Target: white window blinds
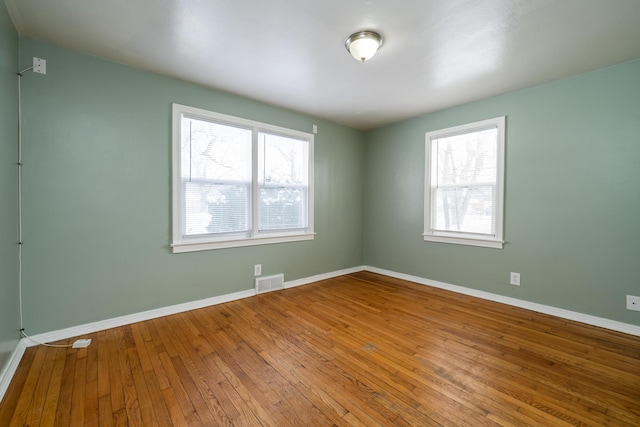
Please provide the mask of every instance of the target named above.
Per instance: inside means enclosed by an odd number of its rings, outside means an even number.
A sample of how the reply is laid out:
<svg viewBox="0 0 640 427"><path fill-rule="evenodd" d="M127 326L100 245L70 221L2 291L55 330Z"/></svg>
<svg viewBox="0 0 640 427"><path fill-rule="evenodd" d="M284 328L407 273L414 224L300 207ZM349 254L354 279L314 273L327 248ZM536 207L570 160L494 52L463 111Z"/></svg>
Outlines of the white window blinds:
<svg viewBox="0 0 640 427"><path fill-rule="evenodd" d="M251 175L251 150L252 134L250 130L182 116L181 171L184 199L184 213L183 230L184 236L229 233L247 233L250 227L249 218Z"/></svg>

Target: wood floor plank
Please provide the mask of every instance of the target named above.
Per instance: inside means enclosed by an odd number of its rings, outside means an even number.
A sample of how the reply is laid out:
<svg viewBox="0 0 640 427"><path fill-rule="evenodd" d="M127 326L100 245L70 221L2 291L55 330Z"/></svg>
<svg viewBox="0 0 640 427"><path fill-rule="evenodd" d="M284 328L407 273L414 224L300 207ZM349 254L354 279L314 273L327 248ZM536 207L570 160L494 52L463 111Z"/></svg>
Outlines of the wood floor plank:
<svg viewBox="0 0 640 427"><path fill-rule="evenodd" d="M191 377L198 389L214 418L228 423L238 415L238 411L221 390L220 383L227 380L223 374L209 358L214 350L203 351L199 344L195 346L199 351L191 357L184 357L183 361L188 368ZM186 339L192 338L187 335Z"/></svg>
<svg viewBox="0 0 640 427"><path fill-rule="evenodd" d="M131 367L131 373L140 410L140 415L144 425L159 425L155 412L141 362L139 356L138 347L135 348L127 349L127 360Z"/></svg>
<svg viewBox="0 0 640 427"><path fill-rule="evenodd" d="M201 420L197 416L196 410L187 392L181 382L179 374L176 372L170 357L167 352L160 353L160 358L162 365L162 370L166 373L171 385L170 389L164 389L163 396L165 402L177 403L179 408L182 413L183 417L190 424L194 424L203 425ZM172 419L176 419L180 418L178 412L174 407L170 406L169 411L172 415Z"/></svg>
<svg viewBox="0 0 640 427"><path fill-rule="evenodd" d="M210 367L202 364L200 347L201 341L196 339L189 331L183 316L179 315L172 318L168 329L174 338L174 343L178 356L172 359L176 371L180 376L182 381L185 386L197 412L203 421L211 419L218 420L222 423L228 423L228 417L222 408L218 399L212 390L216 388L216 384L210 384L211 374Z"/></svg>
<svg viewBox="0 0 640 427"><path fill-rule="evenodd" d="M131 363L128 350L133 347L129 345L129 338L132 337L128 326L117 331L115 336L117 351L117 360L119 365L120 381L124 397L124 411L122 415L126 414L126 420L135 425L143 425L142 420L142 415L140 409L140 404L134 382Z"/></svg>
<svg viewBox="0 0 640 427"><path fill-rule="evenodd" d="M86 384L85 390L85 394L84 401L85 399L84 412L84 420L88 421L83 425L92 425L97 426L99 423L99 405L98 388L97 379Z"/></svg>
<svg viewBox="0 0 640 427"><path fill-rule="evenodd" d="M54 425L70 425L70 421L72 402L72 397L74 390L75 367L77 358L77 354L67 350L65 353L65 360L64 369L62 375L62 381L58 390L58 400L55 412L55 418Z"/></svg>
<svg viewBox="0 0 640 427"><path fill-rule="evenodd" d="M114 425L121 425L126 418L126 413L124 391L122 384L122 379L118 357L119 352L117 338L117 330L109 330L104 336L105 343L107 348L106 353L108 364L101 371L108 370L108 379L104 380L109 387L105 395L103 390L100 395L102 397L108 395L110 398L112 413L112 420ZM99 358L99 362L104 359Z"/></svg>
<svg viewBox="0 0 640 427"><path fill-rule="evenodd" d="M185 425L195 425L195 423L188 423L180 406L180 404L175 395L172 389L168 388L163 390L162 388L161 393L164 404L171 420L171 423L166 425L182 426Z"/></svg>
<svg viewBox="0 0 640 427"><path fill-rule="evenodd" d="M96 371L98 387L98 397L101 398L110 395L109 368L111 363L109 359L108 337L107 330L98 332L94 343L97 348L96 354L97 362L97 367Z"/></svg>
<svg viewBox="0 0 640 427"><path fill-rule="evenodd" d="M67 351L65 348L59 348L55 350L55 361L51 373L51 377L48 386L47 395L45 399L45 403L42 411L42 415L39 421L42 427L54 426L56 418L56 413L58 405L65 366Z"/></svg>
<svg viewBox="0 0 640 427"><path fill-rule="evenodd" d="M34 349L36 353L21 391L20 397L12 418L11 419L11 423L15 425L20 425L27 424L27 418L34 394L44 365L46 354L46 347L41 347Z"/></svg>
<svg viewBox="0 0 640 427"><path fill-rule="evenodd" d="M85 421L84 417L85 413L85 405L87 402L86 386L87 388L86 377L86 373L87 359L84 354L88 351L85 349L77 351L72 394L70 421L70 425L84 425Z"/></svg>
<svg viewBox="0 0 640 427"><path fill-rule="evenodd" d="M101 427L110 427L114 425L114 421L113 412L111 404L111 399L107 396L102 396L98 398L98 425Z"/></svg>
<svg viewBox="0 0 640 427"><path fill-rule="evenodd" d="M143 322L131 325L132 334L135 342L135 346L141 366L143 372L148 372L152 370L152 365L145 343L141 329L141 325L145 323Z"/></svg>
<svg viewBox="0 0 640 427"><path fill-rule="evenodd" d="M330 426L571 426L640 426L640 338L369 272L360 272L307 285L90 334L93 343L85 349L28 348L0 407L0 425L12 426L146 426Z"/></svg>
<svg viewBox="0 0 640 427"><path fill-rule="evenodd" d="M54 351L48 351L46 354L42 369L38 377L38 381L32 397L27 418L27 424L32 425L36 425L40 423L46 400L47 393L53 372L53 368L55 364L56 352Z"/></svg>
<svg viewBox="0 0 640 427"><path fill-rule="evenodd" d="M8 424L13 416L17 406L20 401L21 391L24 386L27 377L30 371L33 360L37 351L37 348L32 347L26 349L21 361L15 373L12 381L3 399L0 403L0 426L3 423Z"/></svg>
<svg viewBox="0 0 640 427"><path fill-rule="evenodd" d="M168 426L173 424L172 419L167 406L165 403L162 391L159 387L154 373L152 370L147 372L143 372L143 380L146 385L154 414L154 418L156 425L163 426Z"/></svg>

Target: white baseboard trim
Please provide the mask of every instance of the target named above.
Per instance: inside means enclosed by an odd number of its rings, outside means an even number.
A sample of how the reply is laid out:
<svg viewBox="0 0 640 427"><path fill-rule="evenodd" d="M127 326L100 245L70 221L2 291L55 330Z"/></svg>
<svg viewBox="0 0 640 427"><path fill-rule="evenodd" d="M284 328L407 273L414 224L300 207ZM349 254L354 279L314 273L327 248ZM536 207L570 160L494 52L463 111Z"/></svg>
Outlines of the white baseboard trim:
<svg viewBox="0 0 640 427"><path fill-rule="evenodd" d="M4 371L0 375L0 402L1 402L17 369L26 349L26 346L23 340L19 340L16 347L12 353L8 363Z"/></svg>
<svg viewBox="0 0 640 427"><path fill-rule="evenodd" d="M255 289L252 289L243 291L165 307L132 314L76 326L60 330L43 333L31 336L31 340L24 338L27 347L38 345L38 343L47 343L70 338L103 330L174 314L228 302L250 297L255 295Z"/></svg>
<svg viewBox="0 0 640 427"><path fill-rule="evenodd" d="M286 282L284 284L284 288L286 289L304 285L319 281L328 279L344 275L351 274L357 272L362 271L366 268L363 266L359 266L355 267L322 274L316 275L309 277Z"/></svg>
<svg viewBox="0 0 640 427"><path fill-rule="evenodd" d="M224 303L254 296L256 295L255 288L243 291L204 299L170 306L137 313L76 326L60 330L47 332L31 336L31 339L26 338L22 339L27 347L38 345L38 343L47 343L79 336L96 332L103 330L183 312ZM285 288L290 288L306 284L355 272L364 270L364 265L351 268L332 272L295 280L283 283Z"/></svg>
<svg viewBox="0 0 640 427"><path fill-rule="evenodd" d="M640 326L625 323L572 311L504 296L487 292L427 279L420 277L392 271L370 266L364 266L364 270L385 275L392 277L446 290L522 308L546 314L595 326L636 336L640 336Z"/></svg>

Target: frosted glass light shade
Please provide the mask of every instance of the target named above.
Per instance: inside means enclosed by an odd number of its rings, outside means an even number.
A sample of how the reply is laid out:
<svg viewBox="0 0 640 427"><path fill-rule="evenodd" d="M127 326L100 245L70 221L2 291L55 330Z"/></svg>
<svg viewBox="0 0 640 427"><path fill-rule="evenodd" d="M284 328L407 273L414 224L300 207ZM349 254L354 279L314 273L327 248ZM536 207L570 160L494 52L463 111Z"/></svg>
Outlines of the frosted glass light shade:
<svg viewBox="0 0 640 427"><path fill-rule="evenodd" d="M373 57L382 44L382 39L379 34L371 31L363 31L352 34L346 41L345 45L347 49L356 60L364 62Z"/></svg>

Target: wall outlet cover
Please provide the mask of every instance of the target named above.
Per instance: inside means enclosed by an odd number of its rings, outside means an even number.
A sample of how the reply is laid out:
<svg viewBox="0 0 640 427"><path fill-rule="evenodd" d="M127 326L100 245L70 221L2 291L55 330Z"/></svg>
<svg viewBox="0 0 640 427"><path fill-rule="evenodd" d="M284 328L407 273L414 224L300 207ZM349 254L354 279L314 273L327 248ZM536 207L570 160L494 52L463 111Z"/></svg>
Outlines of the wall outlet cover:
<svg viewBox="0 0 640 427"><path fill-rule="evenodd" d="M510 274L510 284L516 286L520 286L520 273L512 272Z"/></svg>
<svg viewBox="0 0 640 427"><path fill-rule="evenodd" d="M33 72L36 73L42 74L46 74L46 60L41 58L33 57Z"/></svg>
<svg viewBox="0 0 640 427"><path fill-rule="evenodd" d="M627 303L626 308L629 310L640 311L640 296L627 295L626 297L626 301Z"/></svg>

